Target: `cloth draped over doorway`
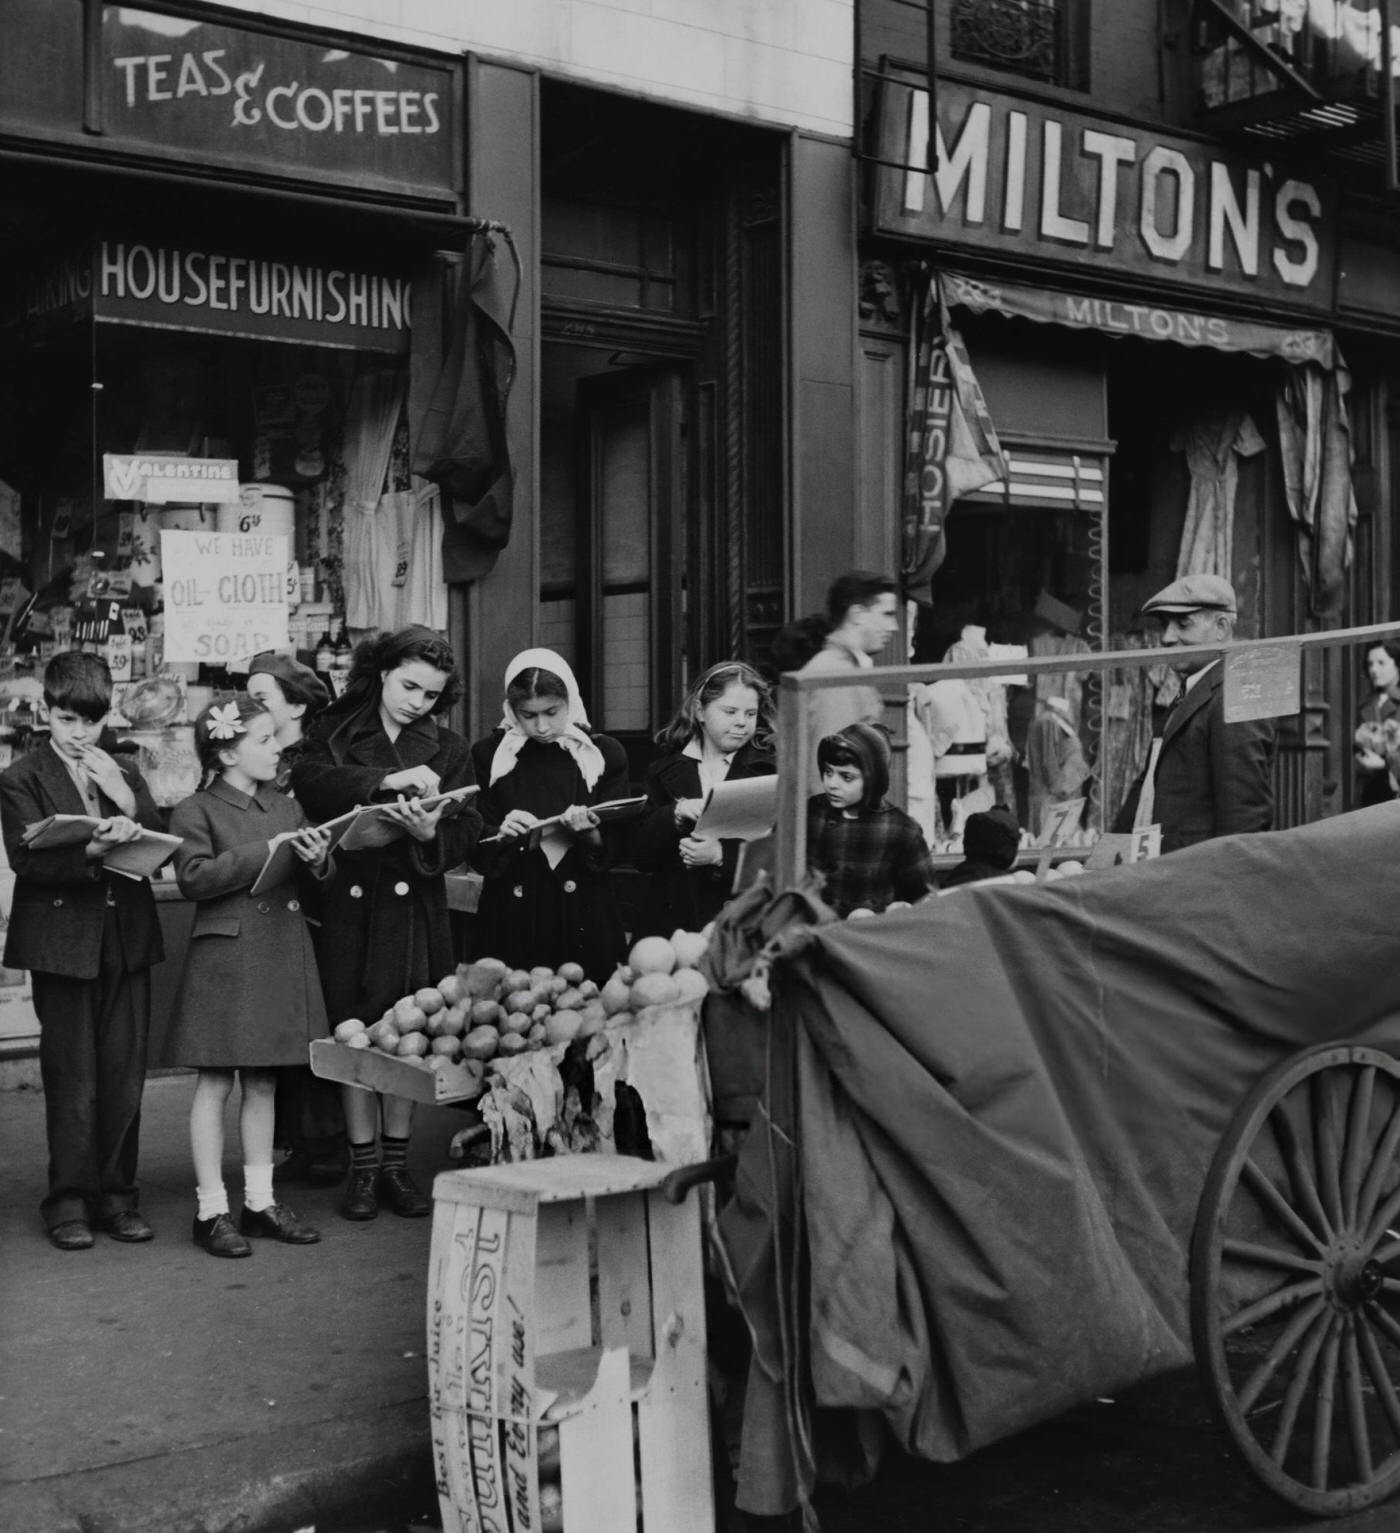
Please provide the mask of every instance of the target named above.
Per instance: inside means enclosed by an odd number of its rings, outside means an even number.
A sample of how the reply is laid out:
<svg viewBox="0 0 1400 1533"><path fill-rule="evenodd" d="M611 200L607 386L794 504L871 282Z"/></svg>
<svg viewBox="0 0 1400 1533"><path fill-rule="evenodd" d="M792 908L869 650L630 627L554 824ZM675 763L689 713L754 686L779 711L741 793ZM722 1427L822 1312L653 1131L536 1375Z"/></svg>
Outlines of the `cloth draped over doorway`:
<svg viewBox="0 0 1400 1533"><path fill-rule="evenodd" d="M519 260L508 231L500 230L515 263L513 285L498 268L494 234L477 234L465 252L437 252L415 276L409 395L412 471L441 489L443 574L448 583L470 582L489 572L510 537L513 512L514 473L507 430L507 404L516 369L512 332L520 282Z"/></svg>
<svg viewBox="0 0 1400 1533"><path fill-rule="evenodd" d="M1352 561L1357 510L1351 472L1352 452L1345 398L1350 386L1349 374L1338 358L1338 366L1328 371L1314 365L1289 369L1279 384L1276 401L1285 494L1290 514L1297 526L1298 552L1314 616L1330 614L1340 606L1345 593L1345 575Z"/></svg>

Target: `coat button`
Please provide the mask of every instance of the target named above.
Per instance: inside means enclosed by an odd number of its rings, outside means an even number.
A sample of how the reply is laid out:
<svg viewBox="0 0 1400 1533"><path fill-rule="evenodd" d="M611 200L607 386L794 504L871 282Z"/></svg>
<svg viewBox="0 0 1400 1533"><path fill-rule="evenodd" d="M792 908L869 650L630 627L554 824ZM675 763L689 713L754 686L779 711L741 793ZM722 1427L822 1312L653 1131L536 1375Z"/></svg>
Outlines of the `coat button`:
<svg viewBox="0 0 1400 1533"><path fill-rule="evenodd" d="M576 881L571 879L565 881L563 885L563 889L566 894L571 894L576 892L577 886Z"/></svg>
<svg viewBox="0 0 1400 1533"><path fill-rule="evenodd" d="M63 906L64 902L63 898L53 898L52 904L54 908L59 908Z"/></svg>
<svg viewBox="0 0 1400 1533"><path fill-rule="evenodd" d="M348 893L351 898L358 899L362 897L363 891L359 885L353 885L349 888Z"/></svg>
<svg viewBox="0 0 1400 1533"><path fill-rule="evenodd" d="M288 902L287 907L289 911L296 912L300 910L300 901L293 899Z"/></svg>
<svg viewBox="0 0 1400 1533"><path fill-rule="evenodd" d="M405 896L409 893L409 886L407 882L400 880L394 886L394 891L396 895Z"/></svg>
<svg viewBox="0 0 1400 1533"><path fill-rule="evenodd" d="M257 906L258 913L270 913L271 907L267 901L260 901Z"/></svg>
<svg viewBox="0 0 1400 1533"><path fill-rule="evenodd" d="M517 885L513 887L512 893L513 897L519 899L523 898L524 893L523 886Z"/></svg>

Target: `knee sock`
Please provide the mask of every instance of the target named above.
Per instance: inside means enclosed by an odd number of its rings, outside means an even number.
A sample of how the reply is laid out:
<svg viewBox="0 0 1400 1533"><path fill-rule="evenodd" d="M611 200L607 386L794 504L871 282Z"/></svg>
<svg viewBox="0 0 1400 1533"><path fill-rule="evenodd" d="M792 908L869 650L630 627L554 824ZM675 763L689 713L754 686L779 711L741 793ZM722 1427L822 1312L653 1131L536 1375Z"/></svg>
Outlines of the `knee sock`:
<svg viewBox="0 0 1400 1533"><path fill-rule="evenodd" d="M245 1182L244 1206L254 1212L263 1211L275 1202L272 1185L273 1166L269 1163L265 1165L245 1165L243 1169Z"/></svg>
<svg viewBox="0 0 1400 1533"><path fill-rule="evenodd" d="M376 1143L372 1140L363 1144L350 1141L349 1148L352 1173L356 1172L376 1169L378 1164L378 1155Z"/></svg>
<svg viewBox="0 0 1400 1533"><path fill-rule="evenodd" d="M211 1187L197 1186L196 1190L198 1203L197 1216L203 1222L229 1212L229 1204L224 1186L221 1182Z"/></svg>
<svg viewBox="0 0 1400 1533"><path fill-rule="evenodd" d="M409 1141L407 1137L398 1138L384 1134L381 1136L382 1152L382 1165L385 1170L396 1169L405 1169Z"/></svg>

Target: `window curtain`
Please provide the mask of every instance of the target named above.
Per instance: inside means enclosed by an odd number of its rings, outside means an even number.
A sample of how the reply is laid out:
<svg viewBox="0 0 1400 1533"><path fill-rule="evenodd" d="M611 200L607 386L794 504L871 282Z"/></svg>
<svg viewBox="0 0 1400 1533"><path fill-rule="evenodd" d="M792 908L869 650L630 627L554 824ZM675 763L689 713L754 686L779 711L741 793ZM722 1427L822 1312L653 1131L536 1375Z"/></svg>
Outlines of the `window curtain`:
<svg viewBox="0 0 1400 1533"><path fill-rule="evenodd" d="M393 499L382 494L389 467L396 427L404 399L406 380L402 367L362 370L353 383L347 409L343 453L346 475L344 510L344 582L347 628L357 630L393 628L397 598L394 579L398 564L399 522L393 507L380 504Z"/></svg>

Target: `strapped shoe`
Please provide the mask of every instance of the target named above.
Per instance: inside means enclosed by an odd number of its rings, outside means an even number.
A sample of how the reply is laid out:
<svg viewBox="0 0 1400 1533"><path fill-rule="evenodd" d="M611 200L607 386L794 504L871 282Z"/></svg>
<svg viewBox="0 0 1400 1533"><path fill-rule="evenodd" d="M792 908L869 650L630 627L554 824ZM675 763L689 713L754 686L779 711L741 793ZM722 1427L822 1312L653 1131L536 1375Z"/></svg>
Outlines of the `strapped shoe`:
<svg viewBox="0 0 1400 1533"><path fill-rule="evenodd" d="M228 1213L222 1213L210 1219L202 1220L196 1217L193 1222L193 1241L211 1255L232 1258L244 1257L252 1255L252 1247L236 1229Z"/></svg>
<svg viewBox="0 0 1400 1533"><path fill-rule="evenodd" d="M401 1167L381 1168L378 1180L378 1192L381 1201L385 1203L397 1214L403 1217L424 1217L432 1211L432 1201L417 1188L406 1168Z"/></svg>
<svg viewBox="0 0 1400 1533"><path fill-rule="evenodd" d="M94 1244L94 1236L88 1223L82 1219L71 1219L57 1223L48 1230L48 1238L54 1247L61 1250L78 1250L91 1248Z"/></svg>
<svg viewBox="0 0 1400 1533"><path fill-rule="evenodd" d="M154 1235L153 1229L136 1210L122 1210L102 1217L99 1221L99 1228L111 1238L123 1243L137 1243L151 1240Z"/></svg>
<svg viewBox="0 0 1400 1533"><path fill-rule="evenodd" d="M241 1211L239 1224L240 1232L246 1236L271 1238L288 1244L305 1245L318 1242L321 1238L318 1231L301 1221L295 1213L284 1204L274 1203L264 1209L255 1211L245 1206Z"/></svg>
<svg viewBox="0 0 1400 1533"><path fill-rule="evenodd" d="M363 1221L372 1220L377 1216L379 1204L374 1191L379 1168L371 1166L362 1169L352 1168L339 1208L340 1215L348 1220Z"/></svg>

